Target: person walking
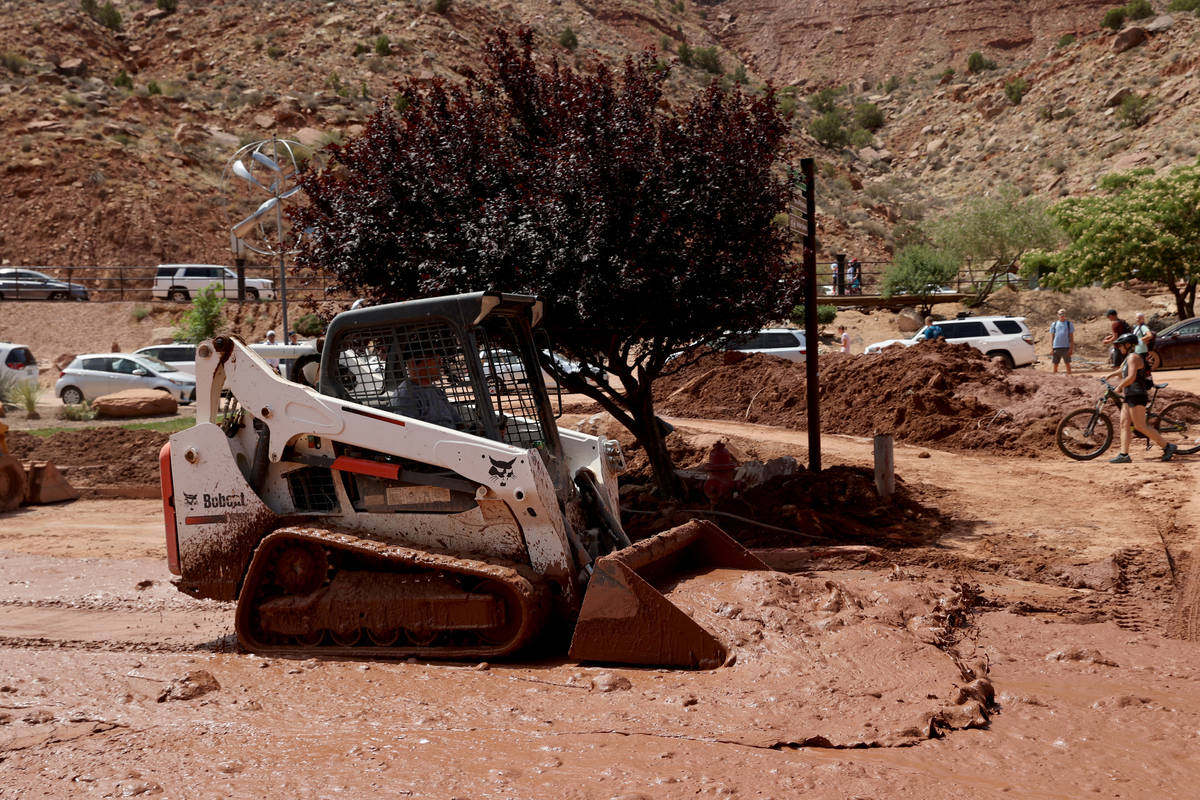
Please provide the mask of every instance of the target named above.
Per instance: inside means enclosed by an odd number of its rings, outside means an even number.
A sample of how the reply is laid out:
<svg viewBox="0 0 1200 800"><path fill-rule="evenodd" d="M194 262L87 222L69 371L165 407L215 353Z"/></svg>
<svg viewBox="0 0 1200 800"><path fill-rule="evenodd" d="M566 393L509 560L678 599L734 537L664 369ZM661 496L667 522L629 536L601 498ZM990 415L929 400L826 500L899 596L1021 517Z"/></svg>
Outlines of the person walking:
<svg viewBox="0 0 1200 800"><path fill-rule="evenodd" d="M1121 432L1121 447L1118 455L1110 459L1110 463L1130 463L1129 446L1131 438L1131 426L1163 449L1161 461L1170 461L1178 448L1177 444L1167 442L1146 420L1146 411L1152 379L1143 359L1133 350L1139 340L1132 332L1123 334L1115 339L1114 348L1120 351L1122 362L1119 369L1109 374L1105 379L1110 379L1120 375L1122 380L1115 388L1117 392L1124 391L1124 402L1121 408L1120 428Z"/></svg>
<svg viewBox="0 0 1200 800"><path fill-rule="evenodd" d="M839 340L841 347L841 352L847 354L851 353L850 344L850 337L844 325L839 325L838 328Z"/></svg>
<svg viewBox="0 0 1200 800"><path fill-rule="evenodd" d="M273 330L268 330L265 339L261 344L270 345L274 345L278 344L276 337L276 332ZM264 360L274 369L276 373L280 373L280 359L277 357L264 357Z"/></svg>
<svg viewBox="0 0 1200 800"><path fill-rule="evenodd" d="M1133 352L1145 358L1150 348L1154 335L1153 331L1147 325L1145 313L1140 311L1136 316L1135 324L1132 331L1138 340Z"/></svg>
<svg viewBox="0 0 1200 800"><path fill-rule="evenodd" d="M1057 373L1060 360L1064 362L1066 375L1071 375L1071 360L1074 344L1074 324L1067 317L1065 309L1058 309L1057 318L1050 326L1050 332L1052 336L1052 372Z"/></svg>
<svg viewBox="0 0 1200 800"><path fill-rule="evenodd" d="M1111 324L1111 332L1101 341L1105 344L1110 346L1110 358L1111 364L1115 367L1120 366L1122 357L1119 350L1115 345L1116 339L1130 331L1129 325L1124 320L1120 319L1115 309L1111 309L1106 312L1106 316Z"/></svg>
<svg viewBox="0 0 1200 800"><path fill-rule="evenodd" d="M927 316L925 319L926 328L924 332L923 339L927 341L945 340L944 331L939 325L936 325L932 316Z"/></svg>

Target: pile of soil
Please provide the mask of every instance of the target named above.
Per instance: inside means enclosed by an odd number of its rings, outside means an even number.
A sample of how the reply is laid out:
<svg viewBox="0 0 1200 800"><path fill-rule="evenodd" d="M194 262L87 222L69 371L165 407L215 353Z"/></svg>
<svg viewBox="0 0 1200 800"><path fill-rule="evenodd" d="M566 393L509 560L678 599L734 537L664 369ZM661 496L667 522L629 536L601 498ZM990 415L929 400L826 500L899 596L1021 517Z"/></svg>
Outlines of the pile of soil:
<svg viewBox="0 0 1200 800"><path fill-rule="evenodd" d="M875 355L828 354L821 357L820 402L821 427L825 432L864 436L889 433L902 442L933 445L946 450L990 450L999 454L1034 457L1059 456L1054 443L1054 429L1066 410L1091 404L1100 390L1095 378L1014 370L967 345L937 342L908 347L893 347ZM805 364L756 353L730 364L729 354L709 353L656 383L656 406L663 415L753 422L801 430L807 427ZM1190 394L1169 390L1163 392L1159 404Z"/></svg>
<svg viewBox="0 0 1200 800"><path fill-rule="evenodd" d="M23 459L50 461L65 472L69 481L77 487L88 487L121 485L155 486L160 482L158 453L169 438L166 433L150 430L105 427L72 431L59 431L46 438L19 431L10 431L7 435L8 448L13 455Z"/></svg>

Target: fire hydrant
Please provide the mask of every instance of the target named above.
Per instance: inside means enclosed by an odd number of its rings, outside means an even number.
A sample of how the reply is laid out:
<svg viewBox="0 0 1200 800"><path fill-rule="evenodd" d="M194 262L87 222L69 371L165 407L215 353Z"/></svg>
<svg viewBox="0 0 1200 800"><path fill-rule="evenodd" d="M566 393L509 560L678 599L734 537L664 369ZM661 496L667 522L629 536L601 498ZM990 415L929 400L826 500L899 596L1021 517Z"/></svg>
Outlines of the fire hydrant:
<svg viewBox="0 0 1200 800"><path fill-rule="evenodd" d="M704 467L708 477L703 486L703 491L711 502L715 502L729 495L738 488L738 483L733 476L739 461L729 452L723 441L718 441L713 446Z"/></svg>

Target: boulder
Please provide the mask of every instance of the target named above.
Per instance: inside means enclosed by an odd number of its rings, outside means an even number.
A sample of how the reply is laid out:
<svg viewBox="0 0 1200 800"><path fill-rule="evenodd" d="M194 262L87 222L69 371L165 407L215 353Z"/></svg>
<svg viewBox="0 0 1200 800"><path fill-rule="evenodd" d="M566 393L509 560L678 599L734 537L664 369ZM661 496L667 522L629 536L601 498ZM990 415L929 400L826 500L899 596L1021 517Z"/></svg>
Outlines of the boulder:
<svg viewBox="0 0 1200 800"><path fill-rule="evenodd" d="M1122 87L1110 93L1105 99L1102 106L1104 108L1109 108L1121 105L1125 98L1133 93L1129 87Z"/></svg>
<svg viewBox="0 0 1200 800"><path fill-rule="evenodd" d="M898 313L897 323L898 329L903 333L914 333L924 326L924 320L917 310L912 308L904 308Z"/></svg>
<svg viewBox="0 0 1200 800"><path fill-rule="evenodd" d="M155 389L129 389L96 398L91 405L99 418L124 418L175 414L178 409L177 401L167 392Z"/></svg>
<svg viewBox="0 0 1200 800"><path fill-rule="evenodd" d="M1145 42L1149 36L1147 31L1144 27L1134 26L1125 29L1118 33L1113 42L1113 53L1121 53L1131 49Z"/></svg>
<svg viewBox="0 0 1200 800"><path fill-rule="evenodd" d="M156 327L152 329L151 338L151 344L169 344L175 341L175 327L165 326L163 327Z"/></svg>
<svg viewBox="0 0 1200 800"><path fill-rule="evenodd" d="M1164 32L1174 27L1174 18L1169 15L1159 15L1144 25L1146 31L1150 34L1155 34Z"/></svg>
<svg viewBox="0 0 1200 800"><path fill-rule="evenodd" d="M75 76L83 76L87 74L87 64L80 58L74 57L62 60L56 67L56 71L62 75Z"/></svg>

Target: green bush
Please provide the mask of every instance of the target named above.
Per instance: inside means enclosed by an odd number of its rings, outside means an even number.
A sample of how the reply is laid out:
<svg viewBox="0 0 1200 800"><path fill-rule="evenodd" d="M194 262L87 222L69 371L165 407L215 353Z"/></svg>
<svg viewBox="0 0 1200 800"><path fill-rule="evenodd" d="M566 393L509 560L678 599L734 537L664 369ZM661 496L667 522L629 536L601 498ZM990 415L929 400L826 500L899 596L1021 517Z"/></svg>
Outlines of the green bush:
<svg viewBox="0 0 1200 800"><path fill-rule="evenodd" d="M90 17L105 27L118 31L122 28L122 19L120 14L111 2L107 2L102 6L98 6L96 0L81 0L81 9Z"/></svg>
<svg viewBox="0 0 1200 800"><path fill-rule="evenodd" d="M854 121L857 126L872 132L877 130L883 126L884 122L884 116L882 111L873 103L865 101L860 101L855 104L854 111Z"/></svg>
<svg viewBox="0 0 1200 800"><path fill-rule="evenodd" d="M837 88L831 87L826 87L811 95L808 100L810 107L819 114L826 114L835 110L840 92Z"/></svg>
<svg viewBox="0 0 1200 800"><path fill-rule="evenodd" d="M4 398L7 402L15 404L23 408L29 418L34 419L38 418L36 409L38 400L41 393L41 389L36 380L24 380L16 382L7 392Z"/></svg>
<svg viewBox="0 0 1200 800"><path fill-rule="evenodd" d="M733 82L740 85L745 85L749 83L749 75L744 65L739 64L733 72L732 77Z"/></svg>
<svg viewBox="0 0 1200 800"><path fill-rule="evenodd" d="M790 118L794 115L798 105L798 99L792 94L781 93L777 98L777 107L780 113L785 117Z"/></svg>
<svg viewBox="0 0 1200 800"><path fill-rule="evenodd" d="M874 136L870 131L863 128L854 128L849 135L849 143L856 148L860 148L870 146L874 144Z"/></svg>
<svg viewBox="0 0 1200 800"><path fill-rule="evenodd" d="M687 42L682 42L678 45L677 54L681 64L685 66L691 66L693 61L693 50Z"/></svg>
<svg viewBox="0 0 1200 800"><path fill-rule="evenodd" d="M178 4L177 0L157 0L156 5L158 9L170 12L176 12Z"/></svg>
<svg viewBox="0 0 1200 800"><path fill-rule="evenodd" d="M276 45L270 45L267 49L266 53L270 59L278 59L286 52L280 47Z"/></svg>
<svg viewBox="0 0 1200 800"><path fill-rule="evenodd" d="M226 298L218 296L216 285L211 285L198 290L193 298L191 307L181 318L174 335L176 340L197 343L214 336L223 327L222 310Z"/></svg>
<svg viewBox="0 0 1200 800"><path fill-rule="evenodd" d="M57 418L72 421L89 421L95 419L97 415L95 411L88 402L76 405L64 405L57 411Z"/></svg>
<svg viewBox="0 0 1200 800"><path fill-rule="evenodd" d="M1126 18L1126 12L1123 7L1119 7L1108 10L1102 20L1101 25L1115 31L1121 28Z"/></svg>
<svg viewBox="0 0 1200 800"><path fill-rule="evenodd" d="M380 34L376 39L374 45L374 50L377 55L382 56L386 56L391 54L391 46L389 37L384 34Z"/></svg>
<svg viewBox="0 0 1200 800"><path fill-rule="evenodd" d="M717 75L723 75L723 70L719 56L715 47L708 47L706 48L696 48L693 53L693 61L696 66L710 73Z"/></svg>
<svg viewBox="0 0 1200 800"><path fill-rule="evenodd" d="M131 311L131 315L133 319L140 322L142 320L151 313L151 309L148 306L140 305L135 305Z"/></svg>
<svg viewBox="0 0 1200 800"><path fill-rule="evenodd" d="M1196 11L1200 10L1200 0L1172 0L1167 9L1169 11Z"/></svg>
<svg viewBox="0 0 1200 800"><path fill-rule="evenodd" d="M300 316L293 324L293 328L300 336L313 337L318 336L324 333L325 328L325 324L317 314L313 313L307 313Z"/></svg>
<svg viewBox="0 0 1200 800"><path fill-rule="evenodd" d="M670 52L675 41L669 36L664 34L660 37L659 49L664 52Z"/></svg>
<svg viewBox="0 0 1200 800"><path fill-rule="evenodd" d="M1117 113L1123 126L1135 128L1144 124L1149 118L1153 110L1153 103L1150 97L1134 94L1129 94L1122 101Z"/></svg>
<svg viewBox="0 0 1200 800"><path fill-rule="evenodd" d="M0 63L13 74L21 74L25 68L29 65L29 61L22 55L13 51L5 50L0 52Z"/></svg>
<svg viewBox="0 0 1200 800"><path fill-rule="evenodd" d="M147 93L151 95L158 95L162 94L162 90L159 84L154 80L150 80L147 85Z"/></svg>
<svg viewBox="0 0 1200 800"><path fill-rule="evenodd" d="M431 6L433 11L436 13L443 14L447 13L451 5L451 0L432 0Z"/></svg>
<svg viewBox="0 0 1200 800"><path fill-rule="evenodd" d="M1057 43L1057 47L1061 49L1075 42L1075 35L1068 33L1061 36ZM1196 1L1200 3L1200 0Z"/></svg>
<svg viewBox="0 0 1200 800"><path fill-rule="evenodd" d="M558 42L561 46L570 51L574 51L578 45L578 39L577 35L569 25L558 35Z"/></svg>
<svg viewBox="0 0 1200 800"><path fill-rule="evenodd" d="M809 123L809 133L822 145L828 147L837 147L845 145L848 141L849 134L845 127L841 115L834 109L815 118Z"/></svg>
<svg viewBox="0 0 1200 800"><path fill-rule="evenodd" d="M837 313L837 308L832 305L817 304L817 318L818 324L823 326L831 324L835 320ZM796 305L790 315L792 323L802 327L805 322L805 305Z"/></svg>
<svg viewBox="0 0 1200 800"><path fill-rule="evenodd" d="M897 76L893 74L886 79L882 87L883 92L888 95L900 86L900 80Z"/></svg>
<svg viewBox="0 0 1200 800"><path fill-rule="evenodd" d="M1154 12L1148 0L1131 0L1125 5L1125 10L1128 18L1132 20L1138 20L1147 18L1153 16Z"/></svg>
<svg viewBox="0 0 1200 800"><path fill-rule="evenodd" d="M940 286L953 281L957 277L959 263L957 258L950 253L925 245L915 245L904 248L897 256L894 264L884 275L881 291L885 297L900 294L923 295L928 286Z"/></svg>
<svg viewBox="0 0 1200 800"><path fill-rule="evenodd" d="M132 90L134 85L131 77L126 73L124 69L121 69L113 81L114 87L123 88L128 90Z"/></svg>
<svg viewBox="0 0 1200 800"><path fill-rule="evenodd" d="M956 72L953 67L946 67L939 76L939 82L947 82L955 76Z"/></svg>
<svg viewBox="0 0 1200 800"><path fill-rule="evenodd" d="M967 61L967 71L973 74L988 70L994 70L997 66L995 62L985 57L981 52L976 51L969 54Z"/></svg>
<svg viewBox="0 0 1200 800"><path fill-rule="evenodd" d="M1020 104L1028 88L1028 81L1022 77L1016 77L1005 83L1005 95L1014 105Z"/></svg>

